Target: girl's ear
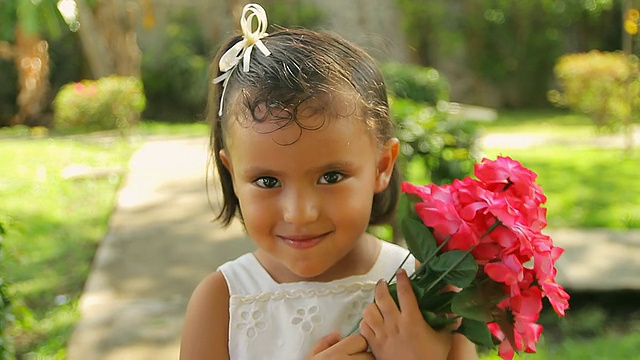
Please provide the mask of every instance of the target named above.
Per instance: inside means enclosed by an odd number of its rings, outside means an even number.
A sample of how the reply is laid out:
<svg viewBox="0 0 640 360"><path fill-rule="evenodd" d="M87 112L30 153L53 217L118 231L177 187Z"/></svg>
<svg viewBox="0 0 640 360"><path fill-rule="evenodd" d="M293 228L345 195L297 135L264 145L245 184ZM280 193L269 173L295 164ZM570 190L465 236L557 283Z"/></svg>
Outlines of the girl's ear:
<svg viewBox="0 0 640 360"><path fill-rule="evenodd" d="M233 178L233 171L230 158L228 154L225 149L221 149L219 152L220 159L223 164L232 176Z"/></svg>
<svg viewBox="0 0 640 360"><path fill-rule="evenodd" d="M399 154L399 140L396 138L392 138L388 140L380 154L377 165L377 170L375 188L375 192L378 193L386 189L391 179L395 163Z"/></svg>

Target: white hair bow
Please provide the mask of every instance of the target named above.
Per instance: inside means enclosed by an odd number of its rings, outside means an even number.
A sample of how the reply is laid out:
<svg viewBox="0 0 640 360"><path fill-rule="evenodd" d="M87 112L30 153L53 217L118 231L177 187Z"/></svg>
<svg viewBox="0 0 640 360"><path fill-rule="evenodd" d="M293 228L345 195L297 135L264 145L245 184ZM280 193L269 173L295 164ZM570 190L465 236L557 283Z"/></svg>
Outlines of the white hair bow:
<svg viewBox="0 0 640 360"><path fill-rule="evenodd" d="M265 56L269 56L271 53L264 44L261 39L269 35L266 32L268 23L265 11L259 4L247 4L243 9L242 15L240 21L243 39L226 51L220 59L219 64L220 71L225 73L213 79L213 83L218 83L223 81L223 88L218 116L222 116L223 102L228 80L242 58L244 73L249 71L251 53L255 44ZM253 24L255 18L257 25L254 31Z"/></svg>

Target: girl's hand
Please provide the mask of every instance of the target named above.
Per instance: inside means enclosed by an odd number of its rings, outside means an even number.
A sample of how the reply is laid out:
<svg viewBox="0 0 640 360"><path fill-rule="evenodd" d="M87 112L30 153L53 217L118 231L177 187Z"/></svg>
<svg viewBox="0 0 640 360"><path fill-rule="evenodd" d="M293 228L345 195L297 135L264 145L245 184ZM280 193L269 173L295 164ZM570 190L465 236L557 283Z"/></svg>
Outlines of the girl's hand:
<svg viewBox="0 0 640 360"><path fill-rule="evenodd" d="M368 347L367 342L363 336L359 334L355 334L340 340L340 333L334 332L320 339L304 360L338 359L366 360L375 359L371 353L367 352Z"/></svg>
<svg viewBox="0 0 640 360"><path fill-rule="evenodd" d="M452 334L448 331L436 332L424 321L408 277L405 271L401 269L397 274L397 288L399 308L395 303L388 290L386 282L379 280L375 290L375 302L367 306L363 312L363 319L360 325L360 333L364 336L377 360L394 359L447 359L450 350L452 341Z"/></svg>

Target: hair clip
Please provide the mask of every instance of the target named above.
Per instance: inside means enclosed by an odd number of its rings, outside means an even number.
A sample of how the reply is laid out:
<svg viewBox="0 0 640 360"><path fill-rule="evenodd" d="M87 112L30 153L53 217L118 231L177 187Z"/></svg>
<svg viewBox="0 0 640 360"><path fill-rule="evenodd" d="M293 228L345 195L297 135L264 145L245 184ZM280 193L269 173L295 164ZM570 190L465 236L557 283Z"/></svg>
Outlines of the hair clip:
<svg viewBox="0 0 640 360"><path fill-rule="evenodd" d="M228 81L231 75L238 65L241 59L243 63L243 72L249 72L250 58L254 44L265 56L269 56L271 53L264 44L261 39L269 35L266 32L268 23L265 11L259 4L247 4L243 9L242 15L240 21L243 39L226 51L220 59L219 64L220 71L225 73L212 80L214 84L221 82L223 88L218 115L222 116L223 101ZM254 31L253 27L253 21L255 17L257 25Z"/></svg>

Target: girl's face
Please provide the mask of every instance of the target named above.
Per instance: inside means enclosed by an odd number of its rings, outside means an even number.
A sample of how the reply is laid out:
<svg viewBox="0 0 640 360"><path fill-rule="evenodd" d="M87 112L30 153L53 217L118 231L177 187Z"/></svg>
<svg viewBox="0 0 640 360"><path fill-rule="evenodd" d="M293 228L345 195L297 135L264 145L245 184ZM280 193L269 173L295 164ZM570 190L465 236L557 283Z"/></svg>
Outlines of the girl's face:
<svg viewBox="0 0 640 360"><path fill-rule="evenodd" d="M359 118L326 119L320 114L302 120L305 125L324 124L318 129L301 131L299 125L293 123L285 128L269 134L260 133L251 127L243 127L234 122L228 128L227 147L220 152L222 160L231 173L235 192L238 198L247 232L259 248L255 255L278 282L309 280L327 281L354 274L350 273L360 263L369 262L371 237L364 233L368 225L374 193L384 190L388 184L398 152L398 139L389 140L382 150Z"/></svg>

